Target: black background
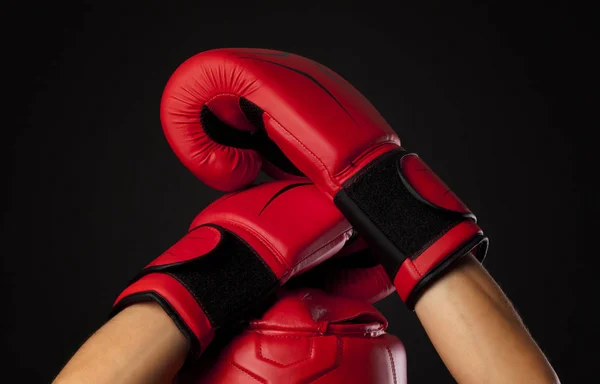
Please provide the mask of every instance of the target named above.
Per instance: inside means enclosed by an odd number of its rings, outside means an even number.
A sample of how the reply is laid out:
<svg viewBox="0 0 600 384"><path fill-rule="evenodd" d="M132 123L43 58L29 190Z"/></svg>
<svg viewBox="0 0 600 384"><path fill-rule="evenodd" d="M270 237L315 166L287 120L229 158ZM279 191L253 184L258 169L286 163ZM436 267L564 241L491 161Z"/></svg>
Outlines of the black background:
<svg viewBox="0 0 600 384"><path fill-rule="evenodd" d="M578 121L583 76L577 60L580 51L590 50L573 32L587 33L590 25L572 22L573 10L532 4L512 8L490 4L466 8L405 6L400 3L391 8L348 4L340 8L294 3L285 9L266 5L202 4L176 7L165 3L159 6L115 7L79 4L73 8L33 7L4 15L4 113L3 125L8 202L3 208L3 243L2 274L5 332L2 348L9 353L8 370L17 372L20 382L49 382L87 337L104 322L113 300L130 277L182 235L191 219L219 194L200 183L180 164L164 139L159 120L159 102L164 85L175 68L188 57L203 50L220 47L258 47L290 51L319 61L345 77L367 96L399 134L406 148L418 152L474 211L492 242L486 265L517 308L531 332L565 383L588 377L593 367L586 365L580 342L588 337L585 308L595 302L586 302L578 295L585 290L583 272L591 268L585 246L592 240L584 236L586 213L597 209L586 181L593 175L584 145L586 131L598 127ZM453 382L417 320L394 295L377 305L390 320L389 331L404 340L407 351L410 383Z"/></svg>

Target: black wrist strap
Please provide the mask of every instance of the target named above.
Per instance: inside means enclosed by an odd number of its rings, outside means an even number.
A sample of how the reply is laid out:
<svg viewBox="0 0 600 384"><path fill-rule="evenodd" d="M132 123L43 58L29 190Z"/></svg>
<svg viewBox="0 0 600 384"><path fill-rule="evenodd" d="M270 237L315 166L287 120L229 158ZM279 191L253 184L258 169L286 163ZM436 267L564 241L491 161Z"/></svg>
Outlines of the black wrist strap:
<svg viewBox="0 0 600 384"><path fill-rule="evenodd" d="M400 160L409 153L402 149L395 149L375 159L344 184L342 189L334 198L335 204L358 231L381 256L381 262L390 277L394 278L400 266L406 258L415 259L422 251L452 228L467 218L465 214L439 208L427 203L403 182L400 165Z"/></svg>
<svg viewBox="0 0 600 384"><path fill-rule="evenodd" d="M234 233L218 225L205 224L218 230L221 236L219 243L210 251L195 258L175 263L148 267L143 270L131 281L129 285L149 274L160 273L168 275L179 282L192 296L210 321L212 327L217 330L222 327L230 327L258 316L271 305L274 300L279 281L273 272L250 245ZM149 290L132 294L124 298L115 305L110 315L111 317L127 306L136 302L153 301L158 302L171 317L182 332L191 341L192 353L197 352L200 348L194 335L179 315L174 307L154 291ZM186 236L193 236L193 229Z"/></svg>

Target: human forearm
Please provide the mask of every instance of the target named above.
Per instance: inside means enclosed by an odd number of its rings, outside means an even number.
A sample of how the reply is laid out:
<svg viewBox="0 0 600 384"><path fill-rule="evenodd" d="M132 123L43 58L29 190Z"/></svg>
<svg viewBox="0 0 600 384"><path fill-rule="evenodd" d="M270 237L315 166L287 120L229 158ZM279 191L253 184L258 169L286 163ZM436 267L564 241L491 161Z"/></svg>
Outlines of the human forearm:
<svg viewBox="0 0 600 384"><path fill-rule="evenodd" d="M544 355L530 335L509 301L490 275L470 254L462 260L459 265L430 287L416 304L415 311L439 354L454 378L461 383L557 383L558 378Z"/></svg>
<svg viewBox="0 0 600 384"><path fill-rule="evenodd" d="M109 321L85 342L59 374L54 383L58 384L79 383L162 383L169 382L181 367L188 352L188 342L174 323L157 303L140 303L126 308Z"/></svg>

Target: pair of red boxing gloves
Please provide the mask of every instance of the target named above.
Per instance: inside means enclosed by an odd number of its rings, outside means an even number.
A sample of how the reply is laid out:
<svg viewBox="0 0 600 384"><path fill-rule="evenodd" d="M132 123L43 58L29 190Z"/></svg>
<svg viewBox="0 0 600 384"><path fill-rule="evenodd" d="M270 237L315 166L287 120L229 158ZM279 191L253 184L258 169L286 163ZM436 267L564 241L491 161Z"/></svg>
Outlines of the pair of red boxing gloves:
<svg viewBox="0 0 600 384"><path fill-rule="evenodd" d="M251 319L269 307L282 284L304 278L306 282L324 286L342 295L373 301L390 293L395 288L410 310L430 283L445 273L462 256L471 252L481 261L486 255L487 241L471 212L417 155L401 147L399 138L370 102L344 79L319 63L289 53L259 49L218 49L201 53L185 61L174 73L166 86L161 103L161 120L168 142L184 165L206 184L221 191L233 192L215 201L196 217L184 237L145 268L121 294L116 301L113 314L135 302L154 300L167 312L190 342L192 357L200 355L211 341L217 328ZM256 186L252 184L261 170L279 180ZM350 260L359 261L353 269Z"/></svg>

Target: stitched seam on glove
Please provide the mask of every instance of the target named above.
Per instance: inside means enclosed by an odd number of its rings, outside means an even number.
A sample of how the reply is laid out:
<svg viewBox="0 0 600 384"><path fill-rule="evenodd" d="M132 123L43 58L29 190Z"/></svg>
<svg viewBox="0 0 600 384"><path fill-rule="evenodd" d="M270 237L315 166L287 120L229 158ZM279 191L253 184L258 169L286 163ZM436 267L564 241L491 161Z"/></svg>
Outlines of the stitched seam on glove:
<svg viewBox="0 0 600 384"><path fill-rule="evenodd" d="M291 137L308 153L318 162L328 175L329 178L333 183L334 179L330 171L325 165L322 160L318 157L302 142L288 130L278 121L272 116L265 111L264 114L268 115L277 125Z"/></svg>
<svg viewBox="0 0 600 384"><path fill-rule="evenodd" d="M388 345L385 347L388 353L388 357L389 356L392 368L393 379L393 383L396 384L397 384L396 370L392 352Z"/></svg>
<svg viewBox="0 0 600 384"><path fill-rule="evenodd" d="M236 363L232 361L230 361L231 365L243 372L245 374L252 379L255 380L260 383L267 383L266 381L245 368Z"/></svg>
<svg viewBox="0 0 600 384"><path fill-rule="evenodd" d="M347 166L335 175L336 180L344 177L345 174L350 172L351 169L355 167L355 163L360 162L363 158L368 156L371 153L379 149L384 146L389 144L393 144L397 145L397 141L391 139L380 142L378 142L377 145L370 147L366 150L354 158L348 166ZM363 167L361 170L361 173L363 169L367 167ZM353 178L357 176L355 175Z"/></svg>
<svg viewBox="0 0 600 384"><path fill-rule="evenodd" d="M293 267L294 267L300 264L306 260L310 258L315 254L332 243L338 240L339 237L345 233L352 230L352 228L345 230L337 235L331 240L310 254L306 256L297 262ZM286 276L291 272L291 268L290 267L282 276L282 278Z"/></svg>
<svg viewBox="0 0 600 384"><path fill-rule="evenodd" d="M310 354L306 357L302 359L295 361L288 365L284 365L276 361L265 356L263 352L263 338L268 337L272 337L276 338L279 336L273 335L274 336L268 335L258 335L259 341L259 354L263 360L270 362L274 365L281 367L287 367L292 366L305 361L313 357L314 353L314 341L310 340L311 344L310 349Z"/></svg>

